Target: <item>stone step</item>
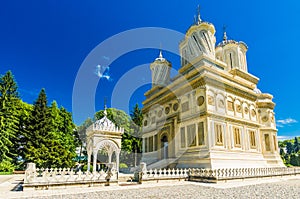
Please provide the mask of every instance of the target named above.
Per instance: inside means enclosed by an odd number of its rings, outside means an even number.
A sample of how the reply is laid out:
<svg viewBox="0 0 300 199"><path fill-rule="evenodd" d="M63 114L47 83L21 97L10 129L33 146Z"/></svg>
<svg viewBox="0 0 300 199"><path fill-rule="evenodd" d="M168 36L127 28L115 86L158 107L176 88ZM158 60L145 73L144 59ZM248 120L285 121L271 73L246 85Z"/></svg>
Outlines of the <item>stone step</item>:
<svg viewBox="0 0 300 199"><path fill-rule="evenodd" d="M118 181L121 182L132 182L134 178L134 174L125 174L127 175L122 174L120 176L119 174Z"/></svg>
<svg viewBox="0 0 300 199"><path fill-rule="evenodd" d="M119 186L130 186L139 185L139 183L137 182L121 182L120 184L119 182Z"/></svg>

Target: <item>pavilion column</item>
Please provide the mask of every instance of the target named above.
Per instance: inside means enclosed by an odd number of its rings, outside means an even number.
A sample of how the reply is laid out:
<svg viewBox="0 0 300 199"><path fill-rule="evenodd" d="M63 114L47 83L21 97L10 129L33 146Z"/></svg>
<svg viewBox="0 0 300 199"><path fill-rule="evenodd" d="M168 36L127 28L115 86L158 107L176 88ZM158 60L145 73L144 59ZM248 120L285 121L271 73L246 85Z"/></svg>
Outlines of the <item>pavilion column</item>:
<svg viewBox="0 0 300 199"><path fill-rule="evenodd" d="M120 150L119 150L117 151L116 152L116 168L118 174L119 171L119 160Z"/></svg>
<svg viewBox="0 0 300 199"><path fill-rule="evenodd" d="M114 151L110 150L108 152L108 163L111 163L112 161L112 156L113 152Z"/></svg>
<svg viewBox="0 0 300 199"><path fill-rule="evenodd" d="M96 172L96 167L97 159L97 155L98 151L96 149L93 153L93 172Z"/></svg>
<svg viewBox="0 0 300 199"><path fill-rule="evenodd" d="M88 162L87 167L87 171L90 172L91 156L91 152L88 151L87 156L88 154Z"/></svg>

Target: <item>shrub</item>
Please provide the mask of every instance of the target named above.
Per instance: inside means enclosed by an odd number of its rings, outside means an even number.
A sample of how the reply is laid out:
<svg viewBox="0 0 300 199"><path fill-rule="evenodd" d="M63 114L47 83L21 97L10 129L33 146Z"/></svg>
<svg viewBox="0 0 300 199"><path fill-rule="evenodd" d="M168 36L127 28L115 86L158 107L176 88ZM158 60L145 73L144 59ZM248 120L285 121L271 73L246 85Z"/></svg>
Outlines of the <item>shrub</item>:
<svg viewBox="0 0 300 199"><path fill-rule="evenodd" d="M119 166L120 169L127 168L129 167L124 163L120 163Z"/></svg>
<svg viewBox="0 0 300 199"><path fill-rule="evenodd" d="M87 170L87 165L85 165L83 166L81 171L86 172ZM90 172L94 171L93 170L93 166L91 164L90 168Z"/></svg>
<svg viewBox="0 0 300 199"><path fill-rule="evenodd" d="M0 172L13 172L15 168L13 164L9 161L7 160L5 160L1 162L0 165Z"/></svg>

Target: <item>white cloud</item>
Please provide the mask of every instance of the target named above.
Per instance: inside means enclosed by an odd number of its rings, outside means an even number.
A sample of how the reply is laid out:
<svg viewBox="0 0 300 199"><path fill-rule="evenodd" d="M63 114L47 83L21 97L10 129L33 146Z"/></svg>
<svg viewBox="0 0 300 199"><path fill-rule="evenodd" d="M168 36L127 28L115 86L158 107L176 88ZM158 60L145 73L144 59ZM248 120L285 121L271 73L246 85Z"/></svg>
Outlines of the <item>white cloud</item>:
<svg viewBox="0 0 300 199"><path fill-rule="evenodd" d="M104 66L98 65L97 64L95 73L100 79L104 79L102 78L109 80L111 80L111 77L109 73L109 66Z"/></svg>
<svg viewBox="0 0 300 199"><path fill-rule="evenodd" d="M280 141L293 139L295 136L277 136L277 139Z"/></svg>
<svg viewBox="0 0 300 199"><path fill-rule="evenodd" d="M289 125L293 124L298 123L298 121L294 119L290 118L286 118L288 119L277 120L277 127L284 127L285 125Z"/></svg>

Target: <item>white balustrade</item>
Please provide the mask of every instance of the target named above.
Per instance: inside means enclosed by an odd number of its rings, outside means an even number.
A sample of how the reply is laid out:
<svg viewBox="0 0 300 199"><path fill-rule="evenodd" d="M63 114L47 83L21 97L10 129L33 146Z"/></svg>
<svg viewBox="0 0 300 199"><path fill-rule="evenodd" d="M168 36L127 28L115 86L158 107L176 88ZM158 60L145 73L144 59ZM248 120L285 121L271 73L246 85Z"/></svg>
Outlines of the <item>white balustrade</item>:
<svg viewBox="0 0 300 199"><path fill-rule="evenodd" d="M49 168L51 169L45 168L28 168L25 172L24 184L61 184L75 182L73 183L80 182L91 182L106 181L106 179L107 173L102 170L98 172L86 172L84 173L80 170L77 172L70 168ZM117 173L116 171L112 171L113 174L110 179L112 180L116 180L117 178Z"/></svg>

